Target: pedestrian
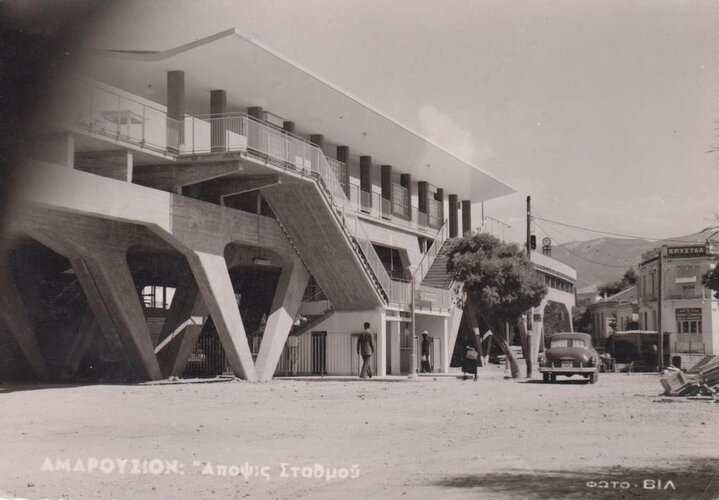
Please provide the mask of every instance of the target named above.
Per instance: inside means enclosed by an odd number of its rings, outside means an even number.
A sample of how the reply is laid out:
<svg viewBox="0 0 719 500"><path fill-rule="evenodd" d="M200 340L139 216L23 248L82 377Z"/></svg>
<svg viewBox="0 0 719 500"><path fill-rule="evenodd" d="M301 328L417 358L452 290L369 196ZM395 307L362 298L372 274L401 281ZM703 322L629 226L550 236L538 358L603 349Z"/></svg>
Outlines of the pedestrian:
<svg viewBox="0 0 719 500"><path fill-rule="evenodd" d="M371 359L375 351L373 338L374 334L370 329L370 323L365 321L363 332L359 334L357 345L357 353L362 356L363 362L360 374L360 378L372 378L371 363Z"/></svg>
<svg viewBox="0 0 719 500"><path fill-rule="evenodd" d="M431 373L432 371L430 360L430 353L432 342L427 330L422 332L421 353L421 373Z"/></svg>
<svg viewBox="0 0 719 500"><path fill-rule="evenodd" d="M465 352L464 357L462 364L463 380L467 380L467 375L469 374L473 375L473 379L476 383L477 379L477 367L479 352L472 346L468 344L465 348Z"/></svg>

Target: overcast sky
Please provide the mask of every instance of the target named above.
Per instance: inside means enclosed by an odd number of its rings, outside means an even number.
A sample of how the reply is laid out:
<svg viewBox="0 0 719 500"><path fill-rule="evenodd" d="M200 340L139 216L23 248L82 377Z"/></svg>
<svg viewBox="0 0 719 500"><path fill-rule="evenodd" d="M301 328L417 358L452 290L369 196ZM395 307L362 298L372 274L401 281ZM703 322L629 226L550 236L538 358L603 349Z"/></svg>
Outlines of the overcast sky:
<svg viewBox="0 0 719 500"><path fill-rule="evenodd" d="M166 49L235 26L304 66L513 186L518 193L486 203L485 212L512 225L514 239L524 238L524 197L531 194L536 213L571 224L614 232L660 237L685 235L707 226L719 209L719 168L715 155L706 153L716 142L719 9L715 1L565 1L287 0L177 1L123 1L106 21L93 26L91 35L102 47L151 50ZM588 239L597 235L547 228L557 240Z"/></svg>

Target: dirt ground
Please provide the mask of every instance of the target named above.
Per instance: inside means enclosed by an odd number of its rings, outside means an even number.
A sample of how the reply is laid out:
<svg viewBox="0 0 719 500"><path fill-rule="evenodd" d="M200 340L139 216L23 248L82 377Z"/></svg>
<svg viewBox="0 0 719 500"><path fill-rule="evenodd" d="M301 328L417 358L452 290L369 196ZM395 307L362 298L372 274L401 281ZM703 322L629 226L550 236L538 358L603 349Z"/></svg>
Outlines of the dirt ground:
<svg viewBox="0 0 719 500"><path fill-rule="evenodd" d="M719 463L719 406L711 401L663 398L656 374L603 374L596 386L575 379L551 385L535 380L505 380L501 368L483 368L478 383L447 377L423 377L418 380L278 380L264 384L236 382L51 387L0 385L0 497L49 498L328 498L719 498L719 479L713 480Z"/></svg>

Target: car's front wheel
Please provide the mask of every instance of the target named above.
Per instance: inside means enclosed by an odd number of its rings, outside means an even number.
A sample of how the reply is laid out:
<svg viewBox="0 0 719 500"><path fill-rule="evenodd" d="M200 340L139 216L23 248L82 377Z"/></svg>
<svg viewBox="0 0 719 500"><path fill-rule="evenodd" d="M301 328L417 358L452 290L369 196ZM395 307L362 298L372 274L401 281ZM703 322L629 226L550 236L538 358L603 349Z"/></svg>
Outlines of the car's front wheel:
<svg viewBox="0 0 719 500"><path fill-rule="evenodd" d="M543 382L545 383L549 383L550 381L550 375L548 372L544 372L543 375Z"/></svg>
<svg viewBox="0 0 719 500"><path fill-rule="evenodd" d="M591 384L595 384L598 380L598 372L594 372L590 374L590 382Z"/></svg>

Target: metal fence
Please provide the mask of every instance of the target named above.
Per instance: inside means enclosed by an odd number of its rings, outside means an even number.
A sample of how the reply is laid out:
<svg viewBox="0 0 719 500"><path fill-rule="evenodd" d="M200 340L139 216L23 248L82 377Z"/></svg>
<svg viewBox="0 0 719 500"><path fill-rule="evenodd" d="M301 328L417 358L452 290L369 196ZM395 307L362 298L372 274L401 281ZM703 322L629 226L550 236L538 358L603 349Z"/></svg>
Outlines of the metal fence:
<svg viewBox="0 0 719 500"><path fill-rule="evenodd" d="M308 332L299 336L294 340L288 340L284 348L275 372L275 376L314 375L358 375L362 365L362 358L357 352L357 344L358 334L347 334L320 332ZM377 373L377 355L371 359L373 373ZM377 339L375 334L375 348L377 345Z"/></svg>
<svg viewBox="0 0 719 500"><path fill-rule="evenodd" d="M58 96L55 100L57 108L50 112L58 119L67 123L71 128L76 127L88 133L100 135L114 141L123 142L142 148L146 148L161 153L167 153L168 137L168 129L167 114L165 110L142 101L93 83L82 80L76 80L70 85L61 85Z"/></svg>

